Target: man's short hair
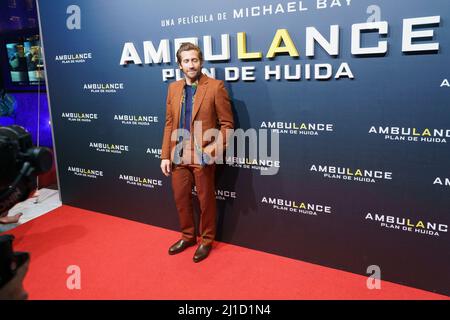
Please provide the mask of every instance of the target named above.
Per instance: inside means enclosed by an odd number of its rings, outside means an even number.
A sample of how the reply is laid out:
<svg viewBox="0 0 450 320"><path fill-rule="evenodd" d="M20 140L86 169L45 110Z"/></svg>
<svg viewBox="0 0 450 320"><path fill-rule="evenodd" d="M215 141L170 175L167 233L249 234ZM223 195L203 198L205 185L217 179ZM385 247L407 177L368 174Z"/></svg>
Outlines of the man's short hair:
<svg viewBox="0 0 450 320"><path fill-rule="evenodd" d="M186 43L182 43L176 54L177 58L177 62L181 65L181 52L185 51L189 51L193 50L197 51L200 61L203 62L203 54L200 48L194 44L189 42L184 42Z"/></svg>

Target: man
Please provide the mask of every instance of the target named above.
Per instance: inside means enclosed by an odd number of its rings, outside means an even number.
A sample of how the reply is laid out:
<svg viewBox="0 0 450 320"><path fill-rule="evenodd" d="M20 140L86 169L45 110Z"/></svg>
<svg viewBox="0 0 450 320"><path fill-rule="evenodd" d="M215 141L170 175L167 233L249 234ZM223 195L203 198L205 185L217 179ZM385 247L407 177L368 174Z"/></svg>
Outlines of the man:
<svg viewBox="0 0 450 320"><path fill-rule="evenodd" d="M227 129L233 129L233 117L229 97L222 81L212 79L201 73L203 62L203 55L199 47L191 43L183 43L177 52L177 62L185 77L169 85L166 104L166 118L162 144L161 169L164 175L172 175L172 187L181 229L181 239L169 248L169 255L177 254L189 247L197 244L192 199L192 188L195 183L200 206L200 234L201 240L193 258L194 262L200 262L209 255L216 233L216 207L214 178L215 174L215 161L227 145ZM203 138L214 130L219 133L209 140Z"/></svg>

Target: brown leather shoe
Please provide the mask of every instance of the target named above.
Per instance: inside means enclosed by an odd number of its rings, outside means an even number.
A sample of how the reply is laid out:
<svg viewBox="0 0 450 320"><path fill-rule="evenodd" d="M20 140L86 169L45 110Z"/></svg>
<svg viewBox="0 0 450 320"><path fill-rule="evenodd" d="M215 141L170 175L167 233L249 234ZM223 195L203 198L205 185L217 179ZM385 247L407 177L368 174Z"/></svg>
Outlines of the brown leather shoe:
<svg viewBox="0 0 450 320"><path fill-rule="evenodd" d="M179 240L169 248L169 252L168 250L169 255L172 255L177 254L183 251L187 248L196 244L196 242L194 241L187 241L182 239L180 240Z"/></svg>
<svg viewBox="0 0 450 320"><path fill-rule="evenodd" d="M196 263L201 261L208 257L212 247L213 246L209 244L209 245L200 244L197 249L194 255L193 260Z"/></svg>

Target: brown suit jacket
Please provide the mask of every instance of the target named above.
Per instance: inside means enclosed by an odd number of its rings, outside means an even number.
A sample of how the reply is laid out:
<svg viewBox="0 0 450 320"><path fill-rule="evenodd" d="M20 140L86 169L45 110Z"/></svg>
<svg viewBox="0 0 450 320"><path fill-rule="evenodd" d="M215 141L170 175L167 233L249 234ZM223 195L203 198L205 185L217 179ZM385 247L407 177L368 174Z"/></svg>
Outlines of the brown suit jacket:
<svg viewBox="0 0 450 320"><path fill-rule="evenodd" d="M199 80L194 102L192 114L191 131L191 149L193 152L194 144L194 139L200 144L204 152L214 158L216 156L215 151L217 147L222 147L224 152L228 142L228 138L225 130L234 128L234 120L229 97L224 85L223 81L214 79L202 74ZM169 84L166 103L166 115L165 126L163 136L161 159L169 159L173 161L174 152L177 142L171 140L172 132L178 128L183 92L185 84L185 79ZM223 139L203 139L203 135L209 128L215 128L220 130ZM201 135L195 135L194 122L196 122L201 120L201 131Z"/></svg>

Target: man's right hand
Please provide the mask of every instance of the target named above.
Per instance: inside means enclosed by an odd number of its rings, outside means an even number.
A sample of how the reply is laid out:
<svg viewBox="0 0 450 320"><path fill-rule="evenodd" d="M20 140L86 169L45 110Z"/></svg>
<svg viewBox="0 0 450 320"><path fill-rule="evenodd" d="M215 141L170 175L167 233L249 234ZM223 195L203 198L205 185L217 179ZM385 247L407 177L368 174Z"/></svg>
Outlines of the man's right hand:
<svg viewBox="0 0 450 320"><path fill-rule="evenodd" d="M171 161L168 159L163 159L161 162L161 169L163 173L165 176L169 176L171 173Z"/></svg>

